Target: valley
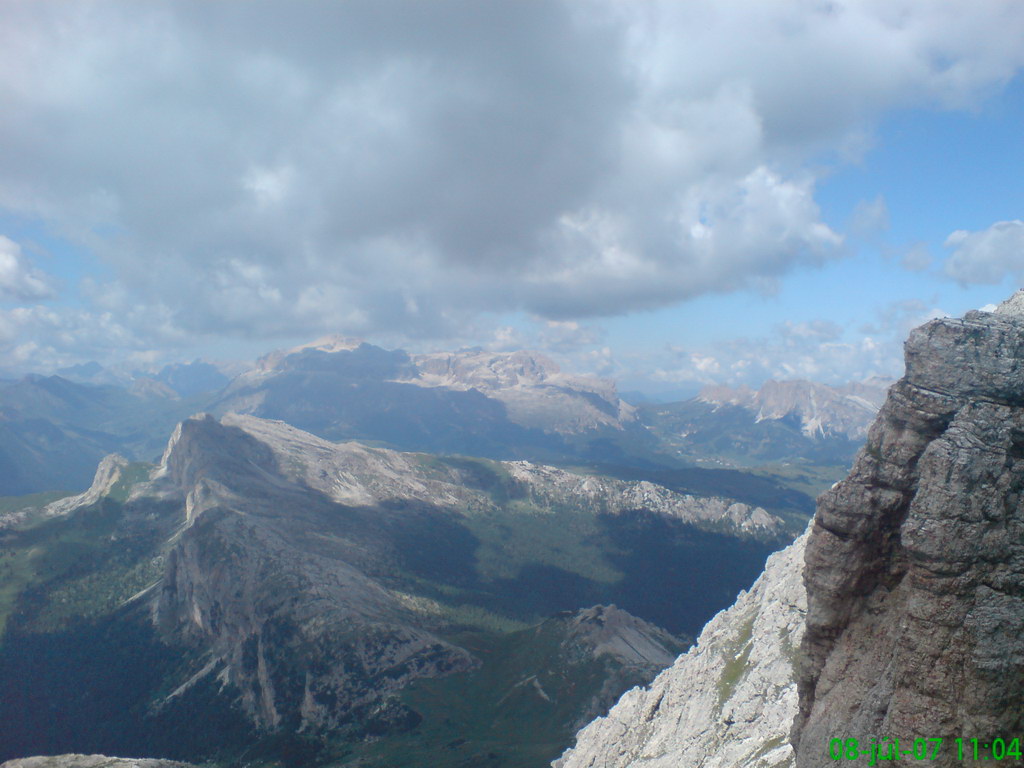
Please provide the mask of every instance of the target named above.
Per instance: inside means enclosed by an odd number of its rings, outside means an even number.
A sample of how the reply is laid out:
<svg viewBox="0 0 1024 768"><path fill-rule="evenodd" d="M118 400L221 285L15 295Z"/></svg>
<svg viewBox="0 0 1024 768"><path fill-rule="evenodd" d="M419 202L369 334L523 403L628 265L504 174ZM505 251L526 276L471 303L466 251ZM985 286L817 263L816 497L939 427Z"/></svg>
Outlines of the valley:
<svg viewBox="0 0 1024 768"><path fill-rule="evenodd" d="M179 424L156 465L107 457L87 492L51 501L49 495L8 501L1 521L4 583L0 744L9 745L6 756L73 751L153 755L192 761L238 759L244 754L295 766L312 760L369 765L417 764L413 755L432 753L442 766L494 754L497 765L538 766L562 749L576 729L605 710L625 688L646 682L680 653L707 618L757 575L767 555L791 537L793 510L690 492L686 477L664 477L665 484L515 461L404 453L354 442L331 442L281 422L240 415L192 417ZM205 724L180 739L181 719L202 710Z"/></svg>

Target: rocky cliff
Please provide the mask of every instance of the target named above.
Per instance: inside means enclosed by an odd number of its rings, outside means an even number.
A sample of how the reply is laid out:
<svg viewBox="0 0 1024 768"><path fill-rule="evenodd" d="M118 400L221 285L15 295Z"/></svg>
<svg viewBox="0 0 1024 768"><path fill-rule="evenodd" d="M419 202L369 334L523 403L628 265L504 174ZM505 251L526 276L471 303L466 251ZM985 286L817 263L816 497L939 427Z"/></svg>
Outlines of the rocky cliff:
<svg viewBox="0 0 1024 768"><path fill-rule="evenodd" d="M696 647L680 657L647 688L635 688L625 694L604 718L597 719L578 734L576 746L553 764L557 768L619 768L642 765L646 768L674 768L699 765L703 768L763 768L793 764L787 735L798 705L793 664L803 631L805 603L801 575L806 534L785 550L770 557L764 573L747 593L742 593L732 607L719 613L704 629Z"/></svg>
<svg viewBox="0 0 1024 768"><path fill-rule="evenodd" d="M904 749L916 738L946 739L935 766L958 765L952 739L988 741L1024 737L1024 396L1024 294L1019 293L992 313L971 311L962 319L936 319L913 331L906 343L906 376L893 387L848 478L822 496L806 552L807 626L802 648L807 662L799 676L800 710L793 732L800 768L830 764L826 749L831 738L898 739Z"/></svg>

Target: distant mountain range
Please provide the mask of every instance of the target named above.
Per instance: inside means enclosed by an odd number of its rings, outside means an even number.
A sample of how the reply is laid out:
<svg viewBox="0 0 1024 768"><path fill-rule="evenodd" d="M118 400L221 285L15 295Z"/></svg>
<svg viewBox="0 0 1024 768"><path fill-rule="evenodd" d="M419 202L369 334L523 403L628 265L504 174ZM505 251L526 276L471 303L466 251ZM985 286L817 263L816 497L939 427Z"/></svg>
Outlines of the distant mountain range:
<svg viewBox="0 0 1024 768"><path fill-rule="evenodd" d="M836 387L804 381L768 381L758 390L720 386L706 388L694 399L677 403L640 405L639 418L678 458L704 465L743 467L752 467L781 462L802 462L847 468L868 431L892 381L875 378Z"/></svg>
<svg viewBox="0 0 1024 768"><path fill-rule="evenodd" d="M600 464L661 469L690 466L748 469L778 463L831 467L823 472L811 471L794 486L813 495L850 464L887 383L872 381L837 388L806 382L769 382L759 390L710 388L688 402L632 405L623 400L610 380L567 374L545 356L530 352L492 353L477 349L414 356L341 337L330 337L292 349L274 352L231 378L219 367L204 362L167 366L154 374L123 376L92 363L63 370L64 376L32 376L0 383L0 495L15 495L54 489L77 490L88 486L95 462L113 450L133 460L154 461L169 429L192 412L239 413L281 420L330 440L358 439L402 450L577 464ZM791 482L784 472L779 482Z"/></svg>
<svg viewBox="0 0 1024 768"><path fill-rule="evenodd" d="M158 755L189 760L238 758L243 752L297 766L325 754L360 765L469 764L500 754L503 766L535 765L560 753L577 727L604 711L625 688L648 681L686 646L684 641L755 576L769 553L788 539L784 521L764 509L730 499L682 493L654 483L575 473L539 464L397 452L353 442L333 443L278 421L234 415L187 418L175 429L157 465L105 458L88 492L42 505L8 504L1 517L0 622L7 622L0 650L0 757L73 751Z"/></svg>

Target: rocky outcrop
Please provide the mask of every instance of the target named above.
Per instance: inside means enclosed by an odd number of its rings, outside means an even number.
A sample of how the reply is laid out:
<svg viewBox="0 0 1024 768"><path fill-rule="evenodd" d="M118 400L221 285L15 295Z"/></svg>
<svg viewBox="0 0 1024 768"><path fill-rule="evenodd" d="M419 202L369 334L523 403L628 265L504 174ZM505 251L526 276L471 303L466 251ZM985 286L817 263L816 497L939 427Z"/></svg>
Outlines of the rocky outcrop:
<svg viewBox="0 0 1024 768"><path fill-rule="evenodd" d="M822 496L806 553L807 627L802 649L807 661L799 677L800 709L793 733L798 768L831 765L826 746L832 738L898 739L905 748L914 738L944 738L947 744L933 766L959 765L951 739L1016 738L1024 732L1024 385L1024 298L1019 294L993 313L970 312L962 319L936 319L913 331L906 344L906 375L892 389L848 478Z"/></svg>
<svg viewBox="0 0 1024 768"><path fill-rule="evenodd" d="M186 693L199 681L212 676L240 691L241 707L261 729L302 728L308 731L335 730L357 723L385 729L394 723L375 721L409 716L401 707L378 709L383 697L417 679L472 669L477 663L470 653L435 636L386 588L368 574L375 551L366 537L353 532L353 521L328 498L294 482L306 470L317 473L317 456L271 446L242 429L202 416L185 421L173 436L148 492L169 500L185 498L185 527L167 556L166 571L153 605L154 622L167 634L206 650L208 663L161 702L161 707ZM321 449L328 452L330 444L308 436ZM236 423L253 423L259 420L237 417ZM282 426L280 432L303 434Z"/></svg>
<svg viewBox="0 0 1024 768"><path fill-rule="evenodd" d="M734 605L718 614L704 629L696 647L680 657L647 688L635 688L624 695L605 717L598 719L579 732L576 745L552 765L558 768L622 768L642 765L646 768L677 768L682 765L709 768L764 768L793 764L788 735L797 704L794 662L802 634L805 605L801 574L806 534L785 550L770 557L764 573L747 593L741 593Z"/></svg>
<svg viewBox="0 0 1024 768"><path fill-rule="evenodd" d="M217 495L208 489L241 482L259 467L262 479L280 475L283 480L318 490L335 502L353 505L371 505L428 500L433 505L479 511L494 510L496 503L490 487L482 487L472 471L462 469L457 461L450 464L430 460L426 455L370 447L357 442L332 443L281 422L230 413L219 422L203 414L181 424L170 440L159 473L171 479L174 487L192 492L191 510L200 499L209 507ZM575 508L615 515L641 509L710 530L772 538L783 533L783 520L761 508L722 497L684 494L647 481L625 481L602 476L577 474L553 467L523 461L503 462L479 460L499 479L504 478L510 494L544 507ZM193 453L199 444L206 453L215 444L218 462L204 461ZM181 442L182 428L195 435L202 431L204 439Z"/></svg>

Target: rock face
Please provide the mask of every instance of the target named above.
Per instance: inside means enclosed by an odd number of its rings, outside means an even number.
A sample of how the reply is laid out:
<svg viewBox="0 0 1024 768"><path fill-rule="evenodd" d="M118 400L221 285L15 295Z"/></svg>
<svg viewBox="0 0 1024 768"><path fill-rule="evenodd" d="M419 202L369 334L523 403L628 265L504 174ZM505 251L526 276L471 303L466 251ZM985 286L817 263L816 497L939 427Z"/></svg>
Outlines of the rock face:
<svg viewBox="0 0 1024 768"><path fill-rule="evenodd" d="M151 491L167 499L185 498L185 529L167 556L167 568L153 606L155 622L165 631L208 650L210 662L167 698L181 696L205 676L215 675L240 691L242 708L260 728L299 727L311 731L336 730L350 722L406 716L406 712L377 711L381 698L414 680L471 669L476 663L471 655L423 628L414 613L372 576L381 570L370 561L381 553L357 513L337 508L327 494L337 484L339 497L350 499L355 492L344 484L345 475L327 477L334 446L293 429L240 416L222 425L208 416L184 421L171 439ZM295 481L307 475L316 482L314 494ZM258 436L277 435L269 444L236 425L251 425ZM360 447L342 453L360 454Z"/></svg>
<svg viewBox="0 0 1024 768"><path fill-rule="evenodd" d="M803 631L805 604L801 575L806 534L785 550L769 558L765 571L748 593L741 593L734 605L716 616L703 630L696 647L678 658L672 667L661 673L647 689L636 688L626 693L605 717L596 720L578 733L576 746L552 764L558 768L622 768L642 765L646 768L674 768L699 765L703 768L762 768L792 765L793 754L787 736L798 705L793 664Z"/></svg>
<svg viewBox="0 0 1024 768"><path fill-rule="evenodd" d="M831 738L897 738L905 749L913 738L944 738L947 742L933 766L959 765L951 739L1012 739L1024 733L1024 379L1024 317L1020 293L993 313L970 312L962 319L936 319L913 331L906 344L906 377L894 385L848 478L821 497L806 554L807 626L803 649L807 662L800 675L800 711L792 733L800 768L830 764L826 749Z"/></svg>

